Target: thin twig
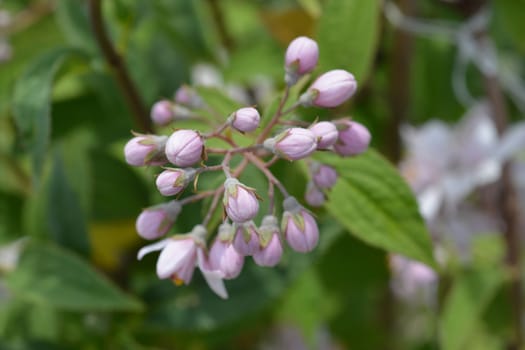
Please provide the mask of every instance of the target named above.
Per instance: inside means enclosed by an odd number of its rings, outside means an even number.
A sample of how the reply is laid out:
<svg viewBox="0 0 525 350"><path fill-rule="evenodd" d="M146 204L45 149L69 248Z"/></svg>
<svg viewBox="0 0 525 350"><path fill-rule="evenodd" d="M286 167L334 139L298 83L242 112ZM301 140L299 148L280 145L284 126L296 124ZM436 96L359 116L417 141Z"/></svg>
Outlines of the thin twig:
<svg viewBox="0 0 525 350"><path fill-rule="evenodd" d="M270 183L272 183L280 190L284 197L289 197L289 194L286 189L283 185L273 174L268 168L266 168L265 164L261 159L256 156L252 154L245 154L245 158L247 159L261 171L267 178Z"/></svg>
<svg viewBox="0 0 525 350"><path fill-rule="evenodd" d="M198 201L211 196L215 194L215 191L211 190L213 191L207 191L196 194L185 198L179 201L180 205L184 205Z"/></svg>
<svg viewBox="0 0 525 350"><path fill-rule="evenodd" d="M407 32L396 28L394 39L391 61L391 66L389 84L389 96L390 114L387 138L388 151L387 153L391 161L396 164L400 161L401 155L401 145L400 128L402 124L407 118L408 109L410 98L410 77L412 56L412 36ZM403 0L398 2L403 12L411 16L413 13L415 4L413 0ZM399 84L401 81L406 83Z"/></svg>
<svg viewBox="0 0 525 350"><path fill-rule="evenodd" d="M102 16L101 5L101 0L89 0L90 18L94 35L105 59L113 71L121 91L134 118L136 126L143 132L152 132L152 125L146 108L142 101L140 96L126 68L124 61L115 49L110 40L106 31Z"/></svg>
<svg viewBox="0 0 525 350"><path fill-rule="evenodd" d="M291 89L287 86L285 89L284 93L277 110L274 115L270 121L263 130L257 139L255 143L258 144L262 143L268 136L270 133L272 129L279 121L279 119L283 114L282 110L288 98L290 90Z"/></svg>

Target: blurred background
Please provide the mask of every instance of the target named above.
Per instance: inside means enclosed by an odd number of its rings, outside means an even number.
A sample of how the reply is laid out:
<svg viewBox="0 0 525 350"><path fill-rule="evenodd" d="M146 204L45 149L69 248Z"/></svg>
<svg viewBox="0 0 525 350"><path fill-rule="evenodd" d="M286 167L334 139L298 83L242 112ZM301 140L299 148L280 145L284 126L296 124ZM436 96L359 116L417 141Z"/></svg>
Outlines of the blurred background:
<svg viewBox="0 0 525 350"><path fill-rule="evenodd" d="M251 0L54 0L0 0L0 349L524 349L522 241L525 225L525 39L525 0ZM135 233L135 218L143 208L163 201L153 184L155 169L136 169L125 164L122 150L132 131L150 132L149 109L160 98L171 98L181 84L201 86L206 102L220 109L224 101L270 109L284 87L284 53L289 42L301 34L319 41L321 63L314 75L337 67L354 73L359 84L357 96L336 110L300 109L298 113L306 121L351 116L371 129L375 151L339 167L344 182L323 207L315 210L321 229L321 245L310 255L287 252L279 267L267 270L248 261L240 278L226 282L231 299L224 301L212 294L199 274L188 287L156 279L154 255L136 262L136 252L147 243ZM284 163L275 169L292 193L302 199L306 180L300 169ZM198 205L179 217L175 231L184 232L200 221L201 209Z"/></svg>

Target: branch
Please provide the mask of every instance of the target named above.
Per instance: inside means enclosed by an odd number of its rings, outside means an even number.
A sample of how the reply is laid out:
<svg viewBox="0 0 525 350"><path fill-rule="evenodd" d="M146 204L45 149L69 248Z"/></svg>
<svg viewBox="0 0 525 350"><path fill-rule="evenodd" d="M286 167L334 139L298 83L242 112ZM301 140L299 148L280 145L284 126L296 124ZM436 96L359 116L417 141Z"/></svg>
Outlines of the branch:
<svg viewBox="0 0 525 350"><path fill-rule="evenodd" d="M147 111L135 86L128 73L124 62L113 46L107 34L103 21L101 9L101 0L89 0L90 19L95 38L100 48L105 59L113 71L121 91L132 114L136 125L142 132L152 132L151 120Z"/></svg>

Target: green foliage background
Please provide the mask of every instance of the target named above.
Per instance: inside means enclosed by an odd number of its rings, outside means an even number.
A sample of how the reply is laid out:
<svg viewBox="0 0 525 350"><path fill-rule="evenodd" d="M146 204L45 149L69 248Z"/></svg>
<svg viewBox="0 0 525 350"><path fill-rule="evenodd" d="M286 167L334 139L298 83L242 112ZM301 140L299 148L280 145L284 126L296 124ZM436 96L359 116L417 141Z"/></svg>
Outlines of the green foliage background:
<svg viewBox="0 0 525 350"><path fill-rule="evenodd" d="M382 153L389 154L389 105L387 95L391 65L393 29L384 21L379 0L226 1L103 0L104 21L147 107L161 97L170 97L179 85L189 83L191 66L202 61L216 65L227 82L247 86L257 74L271 77L282 89L283 57L288 41L299 35L308 35L318 40L322 56L315 74L338 67L355 73L361 90L352 102L332 112L336 116L353 116L372 130L374 150L351 160L327 156L320 157L337 168L341 177L326 206L316 212L321 228L320 248L306 256L289 252L277 269L263 269L249 262L239 279L226 282L231 298L224 302L211 293L198 275L189 287L176 288L171 282L156 280L154 255L135 262L136 251L145 243L135 233L134 220L142 208L161 200L153 185L154 170L133 169L124 163L122 149L132 129L139 131L92 34L86 1L5 0L1 5L15 13L34 11L36 16L27 26L9 34L15 57L0 65L0 244L28 237L16 270L0 272L0 349L159 349L252 349L279 327L297 328L308 347L318 349L321 330L328 330L336 344L353 349L501 349L510 331L509 309L502 288L508 281L508 273L501 265L503 249L496 237L475 242L476 258L469 267L449 266L436 271L441 277L438 307L418 311L393 299L389 287L388 253L399 253L437 269L431 241L409 187ZM453 57L452 48L440 41L415 40L411 88L414 103L409 106L408 121L419 123L433 117L454 121L462 112L451 91L450 74ZM498 44L522 58L524 1L500 0L493 3L495 18L493 32ZM300 197L306 182L303 167L289 164L276 167L288 188ZM208 104L226 115L237 106L218 89L202 89L198 91ZM420 3L422 13L456 20L454 11L436 1L426 0ZM201 208L197 205L178 220L176 229L183 232L199 221ZM301 110L306 120L330 116L325 110ZM276 105L271 101L261 108L268 116ZM253 187L264 184L263 178L249 177ZM225 24L227 36L221 35L217 20ZM217 6L223 18L216 19L212 7ZM220 52L225 43L228 47L227 60Z"/></svg>

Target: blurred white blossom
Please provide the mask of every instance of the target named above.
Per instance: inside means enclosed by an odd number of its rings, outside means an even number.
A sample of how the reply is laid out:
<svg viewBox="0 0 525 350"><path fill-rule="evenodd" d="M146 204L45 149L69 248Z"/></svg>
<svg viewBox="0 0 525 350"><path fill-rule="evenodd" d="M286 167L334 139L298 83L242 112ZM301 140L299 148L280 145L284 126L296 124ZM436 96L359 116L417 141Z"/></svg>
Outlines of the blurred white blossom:
<svg viewBox="0 0 525 350"><path fill-rule="evenodd" d="M404 126L402 130L402 137L407 150L406 158L400 164L401 171L413 189L417 197L421 213L425 219L430 220L435 219L441 210L455 211L460 203L476 188L496 181L500 178L503 163L525 147L525 123L519 123L511 128L500 138L490 116L490 112L486 104L480 103L475 105L454 128L440 121L432 121L419 128Z"/></svg>

